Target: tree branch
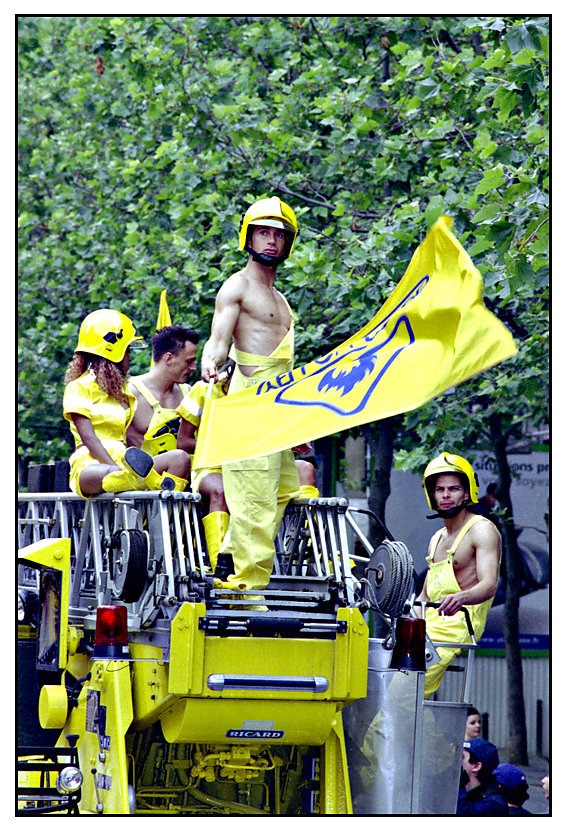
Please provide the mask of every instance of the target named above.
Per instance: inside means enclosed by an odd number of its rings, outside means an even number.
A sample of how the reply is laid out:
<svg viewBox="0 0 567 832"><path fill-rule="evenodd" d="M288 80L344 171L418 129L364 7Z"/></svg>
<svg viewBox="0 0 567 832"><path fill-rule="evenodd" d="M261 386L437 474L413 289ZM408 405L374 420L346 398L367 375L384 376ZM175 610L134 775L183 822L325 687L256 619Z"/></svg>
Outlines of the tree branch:
<svg viewBox="0 0 567 832"><path fill-rule="evenodd" d="M323 39L314 22L313 18L311 16L310 20L310 24L318 39L325 50L332 60L336 57L326 44Z"/></svg>

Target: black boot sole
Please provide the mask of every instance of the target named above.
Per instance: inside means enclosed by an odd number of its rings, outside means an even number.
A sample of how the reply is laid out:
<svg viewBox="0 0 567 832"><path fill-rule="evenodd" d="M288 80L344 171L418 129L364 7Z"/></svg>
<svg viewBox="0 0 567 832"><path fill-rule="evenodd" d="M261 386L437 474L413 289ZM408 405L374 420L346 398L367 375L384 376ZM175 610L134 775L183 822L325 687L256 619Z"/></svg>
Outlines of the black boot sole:
<svg viewBox="0 0 567 832"><path fill-rule="evenodd" d="M138 448L131 447L126 450L124 457L125 466L130 469L133 473L142 478L147 477L153 467L153 458L147 453Z"/></svg>
<svg viewBox="0 0 567 832"><path fill-rule="evenodd" d="M220 552L217 559L217 564L214 573L214 577L218 578L223 581L227 580L228 576L234 572L234 566L232 554Z"/></svg>

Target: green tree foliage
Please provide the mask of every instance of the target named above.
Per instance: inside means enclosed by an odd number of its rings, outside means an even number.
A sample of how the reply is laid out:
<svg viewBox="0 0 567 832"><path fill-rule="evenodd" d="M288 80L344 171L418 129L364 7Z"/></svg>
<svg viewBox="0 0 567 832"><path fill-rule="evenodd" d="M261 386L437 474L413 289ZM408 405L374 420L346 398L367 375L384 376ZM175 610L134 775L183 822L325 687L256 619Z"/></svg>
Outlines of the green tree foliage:
<svg viewBox="0 0 567 832"><path fill-rule="evenodd" d="M243 263L235 243L240 216L252 199L278 192L297 212L302 232L292 260L279 271L299 318L298 361L303 361L339 342L371 316L396 283L428 226L444 211L455 219L457 232L484 273L487 297L506 320L521 320L525 309L544 302L547 289L547 18L343 17L27 17L18 20L19 120L19 193L20 441L25 453L38 460L67 455L65 444L33 426L48 424L65 430L60 414L63 370L72 352L81 318L94 308L112 305L130 315L143 334L150 335L156 320L159 292L166 287L173 317L208 333L215 295L222 280ZM533 330L522 324L530 364L533 350L544 351L542 316ZM540 367L534 370L533 386L538 388ZM515 365L525 366L525 350Z"/></svg>

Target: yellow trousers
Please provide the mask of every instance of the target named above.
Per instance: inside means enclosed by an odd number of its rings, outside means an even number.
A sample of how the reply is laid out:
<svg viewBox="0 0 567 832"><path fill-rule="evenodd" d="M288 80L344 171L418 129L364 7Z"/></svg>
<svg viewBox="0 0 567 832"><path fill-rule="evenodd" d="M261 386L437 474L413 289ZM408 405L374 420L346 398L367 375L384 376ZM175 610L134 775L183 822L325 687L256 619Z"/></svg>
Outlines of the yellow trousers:
<svg viewBox="0 0 567 832"><path fill-rule="evenodd" d="M275 551L274 541L280 526L286 506L291 499L299 496L300 488L299 479L293 453L288 450L265 456L239 461L222 466L225 497L230 513L229 531L222 550L233 554L234 574L227 577L230 582L235 581L249 588L264 588L268 584L272 570Z"/></svg>
<svg viewBox="0 0 567 832"><path fill-rule="evenodd" d="M86 446L82 445L69 457L70 467L69 486L72 492L79 496L84 497L80 489L80 477L83 470L88 466L100 464L98 460L90 454ZM122 462L126 448L125 444L119 440L103 439L100 440L111 457L118 466L122 467Z"/></svg>
<svg viewBox="0 0 567 832"><path fill-rule="evenodd" d="M445 642L470 643L470 637L463 614L458 612L455 616L440 617L436 609L430 608L426 610L426 627L427 633L433 642ZM459 648L436 647L439 657L439 661L429 667L426 673L425 682L424 698L428 699L438 689L447 668L461 651Z"/></svg>
<svg viewBox="0 0 567 832"><path fill-rule="evenodd" d="M229 527L221 551L232 554L234 565L234 574L228 576L228 581L237 583L247 588L263 588L268 585L273 566L275 551L274 540L280 526L287 503L300 495L300 484L293 452L286 450L268 455L234 462L222 466L222 472L225 497L230 513ZM293 365L293 315L292 324L282 341L270 356L257 356L235 349L233 356L237 363L232 376L229 393L233 393L253 386L260 382L291 370ZM257 367L250 376L245 376L240 369L241 365Z"/></svg>

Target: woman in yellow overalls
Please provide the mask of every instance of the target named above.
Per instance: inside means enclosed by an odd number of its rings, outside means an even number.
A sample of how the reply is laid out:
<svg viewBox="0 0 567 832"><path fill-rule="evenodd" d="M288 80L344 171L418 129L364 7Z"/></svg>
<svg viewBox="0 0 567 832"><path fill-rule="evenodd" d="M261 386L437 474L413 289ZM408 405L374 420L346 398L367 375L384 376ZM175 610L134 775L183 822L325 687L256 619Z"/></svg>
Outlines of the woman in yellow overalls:
<svg viewBox="0 0 567 832"><path fill-rule="evenodd" d="M186 483L190 470L189 456L179 449L160 456L155 465L152 457L140 448L126 448L126 430L134 415L137 400L127 389L126 378L130 362L129 349L143 341L136 333L133 324L125 315L110 309L100 309L88 315L81 324L77 347L66 372L63 410L75 441L75 450L70 459L70 487L73 492L86 498L102 492L120 492L130 490L158 490L163 488L176 489L177 481ZM175 475L176 481L170 478L168 474Z"/></svg>

